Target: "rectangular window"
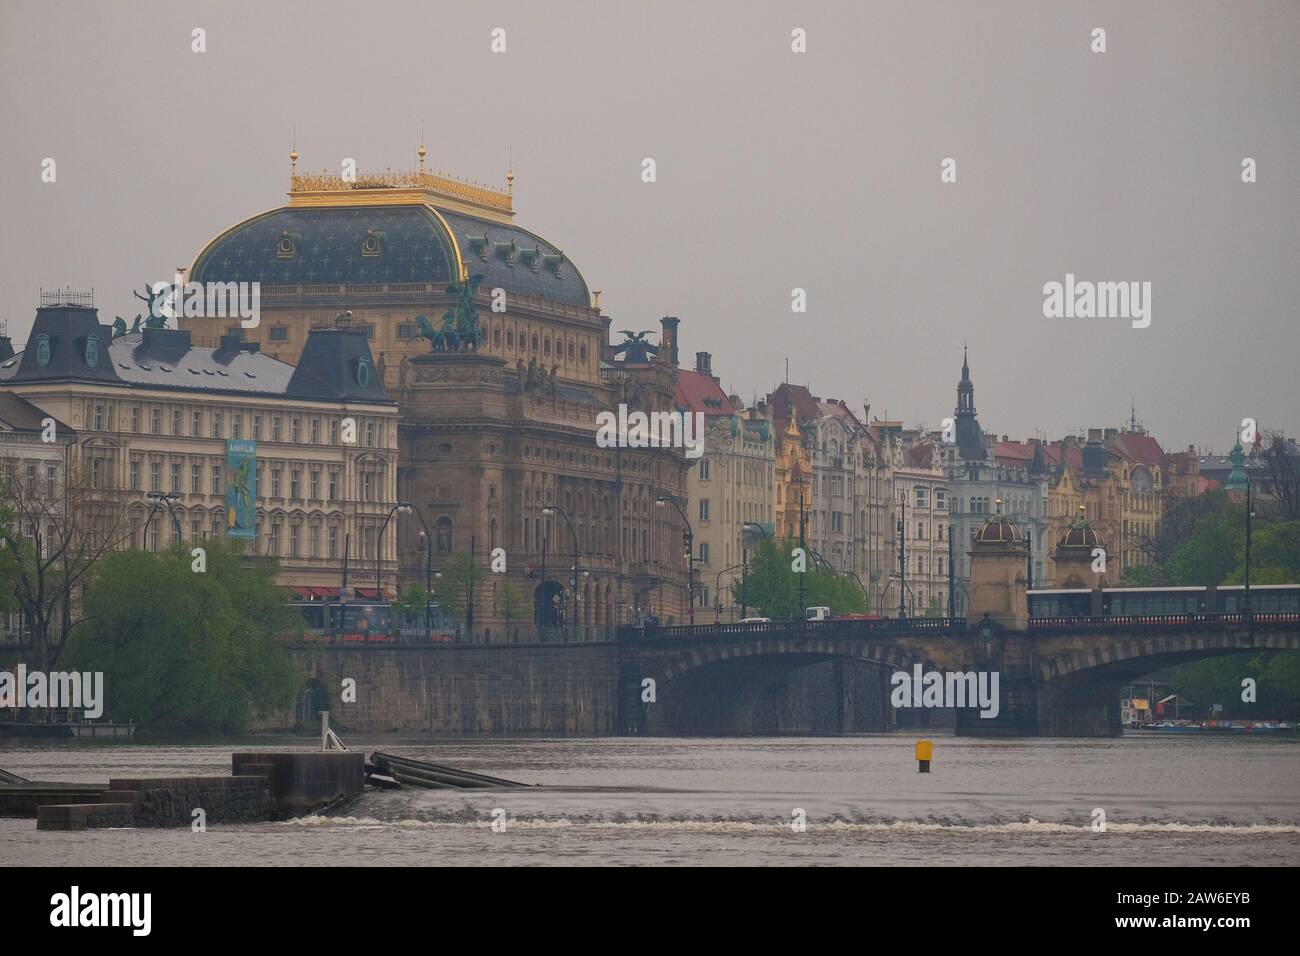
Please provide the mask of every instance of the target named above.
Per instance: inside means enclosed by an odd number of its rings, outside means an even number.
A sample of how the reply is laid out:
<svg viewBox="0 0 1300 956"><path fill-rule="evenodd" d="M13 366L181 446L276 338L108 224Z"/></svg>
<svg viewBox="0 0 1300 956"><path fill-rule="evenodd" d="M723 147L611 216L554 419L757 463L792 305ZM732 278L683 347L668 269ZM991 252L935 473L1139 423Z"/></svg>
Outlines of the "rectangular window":
<svg viewBox="0 0 1300 956"><path fill-rule="evenodd" d="M313 500L319 500L319 485L320 471L314 470L309 473L309 498Z"/></svg>
<svg viewBox="0 0 1300 956"><path fill-rule="evenodd" d="M945 490L936 490L936 507L940 510L946 510L947 506L947 495Z"/></svg>
<svg viewBox="0 0 1300 956"><path fill-rule="evenodd" d="M57 478L57 466L51 465L47 465L46 472L46 493L48 498L53 499L57 494L57 487L58 483Z"/></svg>
<svg viewBox="0 0 1300 956"><path fill-rule="evenodd" d="M297 469L290 470L290 498L295 499L300 499L300 478L301 472Z"/></svg>
<svg viewBox="0 0 1300 956"><path fill-rule="evenodd" d="M199 464L191 464L191 494L201 494L201 472Z"/></svg>
<svg viewBox="0 0 1300 956"><path fill-rule="evenodd" d="M335 470L330 470L328 480L328 500L333 501L337 500L338 484L338 472Z"/></svg>
<svg viewBox="0 0 1300 956"><path fill-rule="evenodd" d="M300 418L294 415L291 419L291 442L298 443L301 441Z"/></svg>
<svg viewBox="0 0 1300 956"><path fill-rule="evenodd" d="M328 558L333 559L337 557L338 547L338 528L335 526L330 526L328 530Z"/></svg>
<svg viewBox="0 0 1300 956"><path fill-rule="evenodd" d="M699 520L709 520L709 499L701 499L699 502Z"/></svg>
<svg viewBox="0 0 1300 956"><path fill-rule="evenodd" d="M174 493L179 493L182 491L181 484L181 465L178 463L171 463L169 468L170 474L170 479L169 490Z"/></svg>
<svg viewBox="0 0 1300 956"><path fill-rule="evenodd" d="M271 440L278 443L281 439L281 420L279 416L273 416L272 421L272 425Z"/></svg>
<svg viewBox="0 0 1300 956"><path fill-rule="evenodd" d="M331 419L330 426L330 436L329 440L331 445L338 445L338 422Z"/></svg>
<svg viewBox="0 0 1300 956"><path fill-rule="evenodd" d="M374 502L375 480L375 475L371 472L366 472L362 474L363 484L363 501L370 502Z"/></svg>
<svg viewBox="0 0 1300 956"><path fill-rule="evenodd" d="M211 438L222 438L222 415L218 412L214 412L212 416L211 427Z"/></svg>
<svg viewBox="0 0 1300 956"><path fill-rule="evenodd" d="M701 542L699 549L699 561L704 564L709 564L710 550L708 542Z"/></svg>
<svg viewBox="0 0 1300 956"><path fill-rule="evenodd" d="M925 508L928 504L928 489L922 485L915 488L915 506L918 508Z"/></svg>
<svg viewBox="0 0 1300 956"><path fill-rule="evenodd" d="M242 414L234 414L232 418L231 438L238 439L242 438Z"/></svg>
<svg viewBox="0 0 1300 956"><path fill-rule="evenodd" d="M129 464L129 482L128 484L129 490L136 491L140 490L140 461L137 459L132 459Z"/></svg>
<svg viewBox="0 0 1300 956"><path fill-rule="evenodd" d="M290 556L295 558L299 556L300 546L300 526L297 522L290 525Z"/></svg>
<svg viewBox="0 0 1300 956"><path fill-rule="evenodd" d="M271 487L271 498L277 498L281 497L281 470L277 468L272 470Z"/></svg>
<svg viewBox="0 0 1300 956"><path fill-rule="evenodd" d="M174 436L180 436L182 432L182 414L180 408L172 409L172 415L171 434Z"/></svg>
<svg viewBox="0 0 1300 956"><path fill-rule="evenodd" d="M709 460L702 458L699 463L699 469L698 476L700 480L709 480Z"/></svg>
<svg viewBox="0 0 1300 956"><path fill-rule="evenodd" d="M314 445L319 444L320 426L320 421L317 417L310 420L310 443Z"/></svg>
<svg viewBox="0 0 1300 956"><path fill-rule="evenodd" d="M155 407L151 409L151 432L156 435L161 434L162 429L161 424L161 407Z"/></svg>
<svg viewBox="0 0 1300 956"><path fill-rule="evenodd" d="M318 554L319 536L319 526L314 523L309 527L308 538L308 557L312 558L316 558Z"/></svg>
<svg viewBox="0 0 1300 956"><path fill-rule="evenodd" d="M133 406L131 410L130 423L130 431L137 434L140 430L140 410L139 406Z"/></svg>
<svg viewBox="0 0 1300 956"><path fill-rule="evenodd" d="M222 495L222 465L213 465L211 469L211 493L214 495Z"/></svg>
<svg viewBox="0 0 1300 956"><path fill-rule="evenodd" d="M192 426L191 433L192 437L201 437L202 433L201 422L201 411L194 411L192 414Z"/></svg>
<svg viewBox="0 0 1300 956"><path fill-rule="evenodd" d="M261 415L254 415L252 422L252 437L254 441L261 440Z"/></svg>
<svg viewBox="0 0 1300 956"><path fill-rule="evenodd" d="M150 471L150 492L161 492L161 462L151 462Z"/></svg>
<svg viewBox="0 0 1300 956"><path fill-rule="evenodd" d="M280 522L273 522L270 527L269 540L269 553L274 556L279 556L280 552Z"/></svg>
<svg viewBox="0 0 1300 956"><path fill-rule="evenodd" d="M276 326L272 326L269 331L269 341L274 342L287 342L289 337L289 330L287 326L281 325Z"/></svg>
<svg viewBox="0 0 1300 956"><path fill-rule="evenodd" d="M375 443L375 422L368 420L365 427L365 442L367 447L374 447Z"/></svg>

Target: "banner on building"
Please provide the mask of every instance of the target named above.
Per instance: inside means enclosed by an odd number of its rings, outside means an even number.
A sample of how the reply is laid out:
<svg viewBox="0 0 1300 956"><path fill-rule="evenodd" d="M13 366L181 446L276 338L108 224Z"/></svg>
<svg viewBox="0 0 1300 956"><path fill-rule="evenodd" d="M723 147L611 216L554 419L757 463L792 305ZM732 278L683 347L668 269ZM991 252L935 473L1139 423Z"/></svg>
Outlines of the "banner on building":
<svg viewBox="0 0 1300 956"><path fill-rule="evenodd" d="M256 442L248 439L228 439L227 444L226 473L226 515L227 537L251 541L256 539Z"/></svg>

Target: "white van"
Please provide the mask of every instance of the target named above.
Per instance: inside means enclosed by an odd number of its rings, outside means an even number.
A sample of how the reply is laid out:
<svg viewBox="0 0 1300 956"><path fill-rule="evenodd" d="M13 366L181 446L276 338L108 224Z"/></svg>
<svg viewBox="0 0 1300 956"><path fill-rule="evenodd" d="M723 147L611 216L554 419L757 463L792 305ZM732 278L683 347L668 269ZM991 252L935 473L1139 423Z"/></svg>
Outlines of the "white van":
<svg viewBox="0 0 1300 956"><path fill-rule="evenodd" d="M821 621L831 619L831 608L824 606L818 606L816 607L808 607L806 610L806 620L811 621Z"/></svg>

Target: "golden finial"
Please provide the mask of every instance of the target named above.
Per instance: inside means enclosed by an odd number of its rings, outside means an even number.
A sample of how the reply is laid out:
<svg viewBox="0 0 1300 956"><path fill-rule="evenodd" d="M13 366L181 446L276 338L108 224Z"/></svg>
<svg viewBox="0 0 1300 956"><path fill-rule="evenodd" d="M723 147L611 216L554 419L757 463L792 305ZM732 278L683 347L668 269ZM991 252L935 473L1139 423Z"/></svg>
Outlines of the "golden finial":
<svg viewBox="0 0 1300 956"><path fill-rule="evenodd" d="M427 152L424 144L423 133L423 124L421 124L420 137L420 145L417 151L417 154L419 158L419 171L423 176L425 159Z"/></svg>
<svg viewBox="0 0 1300 956"><path fill-rule="evenodd" d="M513 197L513 182L514 178L513 171L512 147L509 152L508 161L507 184L508 182L508 196Z"/></svg>

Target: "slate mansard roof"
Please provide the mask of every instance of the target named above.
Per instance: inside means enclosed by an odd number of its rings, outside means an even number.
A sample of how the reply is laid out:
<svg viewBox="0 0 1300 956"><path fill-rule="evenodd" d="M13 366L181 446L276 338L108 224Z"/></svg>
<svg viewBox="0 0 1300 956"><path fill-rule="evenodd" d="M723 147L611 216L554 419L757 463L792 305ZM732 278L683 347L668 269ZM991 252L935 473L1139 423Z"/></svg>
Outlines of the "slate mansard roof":
<svg viewBox="0 0 1300 956"><path fill-rule="evenodd" d="M327 206L287 206L266 212L233 226L211 241L195 258L189 277L194 282L258 282L267 286L433 283L458 282L462 264L470 275L482 274L485 288L503 288L509 293L533 296L584 309L592 305L586 281L559 248L525 229L436 207L427 201L402 204Z"/></svg>
<svg viewBox="0 0 1300 956"><path fill-rule="evenodd" d="M340 329L313 329L297 367L260 353L255 346L225 336L218 348L193 347L188 330L152 329L113 338L111 326L99 325L96 309L76 306L59 306L39 309L26 349L0 364L0 385L71 381L118 386L287 397L312 401L393 404L377 375L364 333Z"/></svg>

